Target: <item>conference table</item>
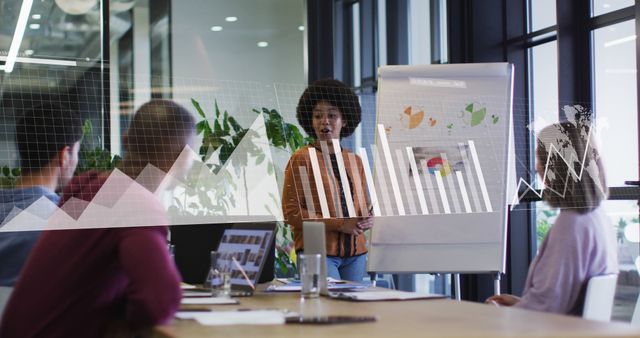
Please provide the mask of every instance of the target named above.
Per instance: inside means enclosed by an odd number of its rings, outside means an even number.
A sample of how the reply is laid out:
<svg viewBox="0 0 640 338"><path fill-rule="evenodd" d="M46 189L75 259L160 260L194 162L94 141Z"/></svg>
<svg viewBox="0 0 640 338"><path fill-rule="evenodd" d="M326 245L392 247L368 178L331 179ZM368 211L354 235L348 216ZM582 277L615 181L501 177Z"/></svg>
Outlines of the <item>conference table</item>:
<svg viewBox="0 0 640 338"><path fill-rule="evenodd" d="M208 306L215 311L234 311L240 309L284 309L307 315L338 315L377 316L377 322L348 324L323 325L300 324L203 326L192 320L181 320L175 319L167 325L155 327L151 336L160 338L179 337L272 337L276 338L297 337L357 337L378 338L421 337L640 337L640 328L634 327L627 323L606 323L586 320L579 318L504 307L499 308L492 305L446 299L436 299L397 301L356 302L323 298L300 301L299 293L276 293L259 291L251 297L238 298L240 305L216 305Z"/></svg>

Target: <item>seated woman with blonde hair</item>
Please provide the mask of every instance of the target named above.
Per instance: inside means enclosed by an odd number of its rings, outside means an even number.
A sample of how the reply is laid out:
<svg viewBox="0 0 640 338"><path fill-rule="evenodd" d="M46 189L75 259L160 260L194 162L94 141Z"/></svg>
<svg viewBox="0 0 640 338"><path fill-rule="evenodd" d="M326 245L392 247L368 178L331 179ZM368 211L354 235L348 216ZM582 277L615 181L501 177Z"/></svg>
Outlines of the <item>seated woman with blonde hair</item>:
<svg viewBox="0 0 640 338"><path fill-rule="evenodd" d="M577 115L575 122L563 122L550 125L539 132L536 153L537 160L536 171L543 180L544 186L542 198L552 207L560 209L560 213L540 246L538 254L530 266L522 298L507 294L491 296L486 302L506 306L511 306L541 311L575 315L581 315L586 286L589 279L599 275L617 273L617 250L613 226L600 204L607 196L608 191L605 181L605 174L601 158L590 129L589 117Z"/></svg>

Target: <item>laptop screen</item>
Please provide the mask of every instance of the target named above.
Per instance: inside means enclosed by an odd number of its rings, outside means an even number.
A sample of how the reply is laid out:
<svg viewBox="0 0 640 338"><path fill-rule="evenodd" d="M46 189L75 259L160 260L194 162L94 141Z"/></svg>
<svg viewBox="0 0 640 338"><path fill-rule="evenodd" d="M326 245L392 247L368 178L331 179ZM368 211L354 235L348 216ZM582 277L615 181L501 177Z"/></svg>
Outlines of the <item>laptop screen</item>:
<svg viewBox="0 0 640 338"><path fill-rule="evenodd" d="M253 284L256 285L267 257L271 242L273 239L273 231L269 230L243 229L228 229L225 230L217 250L221 254L217 265L220 267L228 267L231 271L231 284L236 285L249 286L249 284L238 267L232 261L233 256L245 272Z"/></svg>

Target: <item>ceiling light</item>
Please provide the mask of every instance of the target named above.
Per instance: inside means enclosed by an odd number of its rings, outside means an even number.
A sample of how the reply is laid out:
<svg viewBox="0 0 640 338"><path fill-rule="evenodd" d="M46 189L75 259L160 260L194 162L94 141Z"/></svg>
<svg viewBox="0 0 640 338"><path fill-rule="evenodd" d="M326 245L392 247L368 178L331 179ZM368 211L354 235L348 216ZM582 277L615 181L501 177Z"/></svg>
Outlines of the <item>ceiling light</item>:
<svg viewBox="0 0 640 338"><path fill-rule="evenodd" d="M26 56L30 56L34 54L34 51L30 49L28 49L24 51L24 53Z"/></svg>
<svg viewBox="0 0 640 338"><path fill-rule="evenodd" d="M221 26L212 26L211 29L211 31L218 32L223 30L223 27Z"/></svg>
<svg viewBox="0 0 640 338"><path fill-rule="evenodd" d="M237 17L233 16L228 16L230 17L226 17L225 20L225 21L230 22L235 22L239 19Z"/></svg>
<svg viewBox="0 0 640 338"><path fill-rule="evenodd" d="M32 24L30 24L29 27L30 29L34 29L35 30L40 28L40 24L34 23Z"/></svg>
<svg viewBox="0 0 640 338"><path fill-rule="evenodd" d="M24 0L22 3L13 38L10 47L9 51L6 58L6 62L4 68L4 72L8 73L12 72L22 40L33 2L33 0Z"/></svg>
<svg viewBox="0 0 640 338"><path fill-rule="evenodd" d="M77 61L67 60L49 59L41 58L21 57L17 57L15 62L33 64L57 65L62 66L77 66ZM0 61L8 60L8 57L0 56ZM7 71L5 65L5 73Z"/></svg>
<svg viewBox="0 0 640 338"><path fill-rule="evenodd" d="M298 30L300 31L304 31L305 29L305 27L301 25L302 26L298 26Z"/></svg>
<svg viewBox="0 0 640 338"><path fill-rule="evenodd" d="M604 5L603 3L603 8L609 8L612 6L610 4L606 3Z"/></svg>
<svg viewBox="0 0 640 338"><path fill-rule="evenodd" d="M264 41L261 41L257 43L257 46L263 48L268 46L269 45L268 42Z"/></svg>
<svg viewBox="0 0 640 338"><path fill-rule="evenodd" d="M33 19L37 20L41 19L41 15L39 14L33 14L32 17Z"/></svg>
<svg viewBox="0 0 640 338"><path fill-rule="evenodd" d="M55 0L55 2L61 10L68 14L74 15L78 15L85 14L91 10L97 4L98 0Z"/></svg>

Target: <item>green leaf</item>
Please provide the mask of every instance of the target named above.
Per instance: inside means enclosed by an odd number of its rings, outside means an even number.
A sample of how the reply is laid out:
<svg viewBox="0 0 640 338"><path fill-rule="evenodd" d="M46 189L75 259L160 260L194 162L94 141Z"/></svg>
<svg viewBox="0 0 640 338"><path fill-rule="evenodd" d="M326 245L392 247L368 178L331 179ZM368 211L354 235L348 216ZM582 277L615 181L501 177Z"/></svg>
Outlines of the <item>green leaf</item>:
<svg viewBox="0 0 640 338"><path fill-rule="evenodd" d="M223 129L226 134L229 134L230 130L229 119L229 115L227 111L224 111L223 124Z"/></svg>
<svg viewBox="0 0 640 338"><path fill-rule="evenodd" d="M220 124L218 120L217 119L214 123L214 134L219 135L223 135L223 131Z"/></svg>
<svg viewBox="0 0 640 338"><path fill-rule="evenodd" d="M8 166L4 166L2 169L2 172L4 176L9 177L11 175L11 171L9 167Z"/></svg>
<svg viewBox="0 0 640 338"><path fill-rule="evenodd" d="M216 118L219 119L220 115L220 111L217 103L217 100L214 101L215 109Z"/></svg>
<svg viewBox="0 0 640 338"><path fill-rule="evenodd" d="M84 121L84 122L82 130L83 137L89 137L92 133L92 124L91 120L88 119Z"/></svg>
<svg viewBox="0 0 640 338"><path fill-rule="evenodd" d="M467 112L472 113L473 111L473 103L469 104L468 104L465 109Z"/></svg>
<svg viewBox="0 0 640 338"><path fill-rule="evenodd" d="M221 163L225 163L229 158L233 152L233 150L236 148L229 143L225 141L226 143L221 147L220 156L219 158Z"/></svg>
<svg viewBox="0 0 640 338"><path fill-rule="evenodd" d="M256 159L256 165L260 165L263 161L264 163L265 158L266 158L265 154L260 154Z"/></svg>
<svg viewBox="0 0 640 338"><path fill-rule="evenodd" d="M196 132L198 135L204 133L206 130L208 126L207 127L207 122L206 120L202 120L196 124Z"/></svg>
<svg viewBox="0 0 640 338"><path fill-rule="evenodd" d="M198 101L197 101L193 98L191 98L192 105L194 106L198 113L202 118L206 119L206 115L200 105Z"/></svg>
<svg viewBox="0 0 640 338"><path fill-rule="evenodd" d="M230 116L229 119L229 124L230 122L232 129L233 127L234 132L238 133L239 131L243 129L243 128L236 120L233 116Z"/></svg>
<svg viewBox="0 0 640 338"><path fill-rule="evenodd" d="M15 177L21 176L21 169L19 168L13 168L12 171L12 175Z"/></svg>

